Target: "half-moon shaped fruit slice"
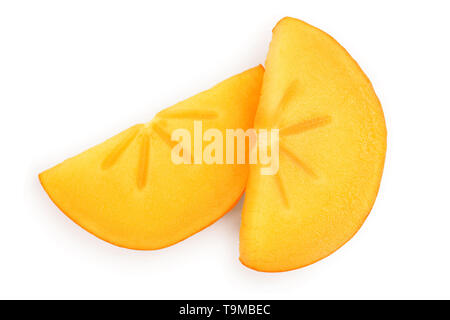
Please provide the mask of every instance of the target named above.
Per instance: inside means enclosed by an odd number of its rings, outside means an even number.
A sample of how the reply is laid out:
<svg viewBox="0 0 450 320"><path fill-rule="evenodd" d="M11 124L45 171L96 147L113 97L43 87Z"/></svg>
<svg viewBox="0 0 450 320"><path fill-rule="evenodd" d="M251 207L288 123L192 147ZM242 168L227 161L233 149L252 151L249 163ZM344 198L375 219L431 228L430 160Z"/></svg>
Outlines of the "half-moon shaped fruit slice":
<svg viewBox="0 0 450 320"><path fill-rule="evenodd" d="M255 120L256 128L279 128L279 171L274 175L261 175L259 166L252 166L246 191L240 235L240 259L244 265L257 270L270 272L285 271L306 266L327 256L339 248L357 232L370 212L377 194L382 174L386 148L386 130L382 108L370 82L358 65L342 46L326 33L301 21L291 18L283 18L274 29L267 60L260 101Z"/></svg>
<svg viewBox="0 0 450 320"><path fill-rule="evenodd" d="M172 149L178 142L171 140L171 133L176 129L187 129L194 140L194 120L201 121L203 132L210 128L217 128L225 135L226 128L239 128L246 129L253 126L254 116L258 102L264 69L259 66L228 79L208 90L175 105L161 112L149 123L136 125L100 144L40 174L39 177L42 185L52 200L68 217L88 231L100 238L118 246L135 249L157 249L172 245L192 235L213 223L233 207L243 193L248 176L248 165L197 164L175 164L171 158Z"/></svg>

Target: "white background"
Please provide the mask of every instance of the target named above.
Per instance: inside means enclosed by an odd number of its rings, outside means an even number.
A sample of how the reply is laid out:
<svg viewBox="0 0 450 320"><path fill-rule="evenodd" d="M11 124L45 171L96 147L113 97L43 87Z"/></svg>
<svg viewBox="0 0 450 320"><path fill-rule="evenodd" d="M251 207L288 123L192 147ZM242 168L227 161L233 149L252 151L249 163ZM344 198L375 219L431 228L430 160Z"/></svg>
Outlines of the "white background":
<svg viewBox="0 0 450 320"><path fill-rule="evenodd" d="M0 106L1 110L0 187L0 298L147 298L151 299L244 298L254 299L345 298L450 298L450 153L449 149L450 125L450 25L448 1L219 1L0 1ZM333 255L309 267L291 272L274 274L259 273L243 267L238 260L238 239L242 202L217 223L183 242L159 251L139 252L115 247L96 238L74 224L53 205L38 183L38 173L136 123L150 120L156 112L205 89L234 74L264 62L273 27L278 20L287 15L302 19L330 33L352 54L372 81L383 105L388 127L388 151L384 176L376 204L366 223L353 239Z"/></svg>

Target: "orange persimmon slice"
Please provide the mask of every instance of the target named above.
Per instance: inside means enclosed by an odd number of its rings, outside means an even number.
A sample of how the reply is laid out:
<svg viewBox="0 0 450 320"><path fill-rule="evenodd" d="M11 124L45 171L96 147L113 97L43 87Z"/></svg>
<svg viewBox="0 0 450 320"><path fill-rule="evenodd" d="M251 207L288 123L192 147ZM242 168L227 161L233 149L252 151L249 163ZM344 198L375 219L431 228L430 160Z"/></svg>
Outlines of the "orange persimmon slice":
<svg viewBox="0 0 450 320"><path fill-rule="evenodd" d="M43 172L39 176L42 185L52 200L69 218L94 235L117 246L135 249L157 249L172 245L192 235L213 223L231 209L243 193L248 175L248 165L194 164L176 164L171 161L171 150L178 143L170 139L173 130L183 128L192 132L194 120L202 121L203 131L213 127L224 132L229 128L239 128L246 129L252 127L255 113L258 102L264 69L260 66L227 79L214 87L162 111L149 123L136 125L100 144Z"/></svg>
<svg viewBox="0 0 450 320"><path fill-rule="evenodd" d="M243 264L259 271L274 272L291 270L311 264L329 255L340 247L354 235L361 226L372 208L378 191L383 170L386 147L386 129L382 108L370 82L358 65L341 45L326 33L308 24L293 18L284 18L275 26L267 60L260 101L255 119L255 127L260 128L279 128L279 171L274 175L260 175L260 166L251 166L245 199L240 234L240 259Z"/></svg>

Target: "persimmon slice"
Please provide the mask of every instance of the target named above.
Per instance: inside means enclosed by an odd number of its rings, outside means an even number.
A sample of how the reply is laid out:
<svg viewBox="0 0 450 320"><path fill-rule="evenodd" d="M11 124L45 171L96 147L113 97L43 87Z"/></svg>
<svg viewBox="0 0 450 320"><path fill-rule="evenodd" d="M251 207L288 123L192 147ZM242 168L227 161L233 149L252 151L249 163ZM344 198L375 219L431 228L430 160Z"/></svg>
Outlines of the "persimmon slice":
<svg viewBox="0 0 450 320"><path fill-rule="evenodd" d="M358 65L341 45L326 33L304 22L291 18L284 18L275 26L266 63L266 70L263 81L261 97L255 120L256 128L279 128L279 171L274 175L260 175L260 166L252 166L246 191L240 235L240 260L245 265L256 270L271 272L291 270L305 266L324 258L339 248L357 232L370 212L377 194L382 174L386 148L386 129L382 108L370 82Z"/></svg>
<svg viewBox="0 0 450 320"><path fill-rule="evenodd" d="M38 175L42 185L55 204L70 218L82 227L98 237L118 246L135 249L158 249L177 243L211 224L231 209L243 193L248 175L248 165L192 164L176 164L171 161L171 150L177 142L171 140L171 131L183 128L192 132L194 120L202 120L203 130L210 128L220 129L224 136L227 128L252 128L264 70L259 66L228 79L212 88L162 111L149 123L136 125L100 144Z"/></svg>

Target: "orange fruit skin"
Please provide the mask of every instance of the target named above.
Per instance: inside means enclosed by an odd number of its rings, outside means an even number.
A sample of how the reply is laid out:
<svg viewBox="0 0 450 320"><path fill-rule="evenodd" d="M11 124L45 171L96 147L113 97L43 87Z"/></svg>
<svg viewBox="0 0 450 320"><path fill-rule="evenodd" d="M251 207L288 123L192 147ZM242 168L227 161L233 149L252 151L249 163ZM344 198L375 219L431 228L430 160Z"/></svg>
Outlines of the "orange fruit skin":
<svg viewBox="0 0 450 320"><path fill-rule="evenodd" d="M185 239L215 222L233 207L244 191L249 169L246 164L174 164L171 159L171 150L177 142L171 140L171 132L176 129L188 129L193 138L193 122L201 119L204 132L209 128L218 128L225 137L225 130L231 128L252 128L264 71L263 66L258 66L228 79L209 89L158 113L150 123L135 125L102 143L41 173L39 179L46 192L59 209L80 226L97 237L118 246L138 250L152 250L167 247Z"/></svg>
<svg viewBox="0 0 450 320"><path fill-rule="evenodd" d="M288 271L309 265L331 254L343 245L359 230L372 208L379 189L385 159L387 134L383 112L379 101L369 80L351 56L339 43L326 33L302 21L289 17L281 20L274 29L267 59L259 106L255 118L255 128L279 128L280 138L279 172L272 176L260 175L260 166L251 166L246 192L240 232L240 260L244 265L257 271L272 272Z"/></svg>

